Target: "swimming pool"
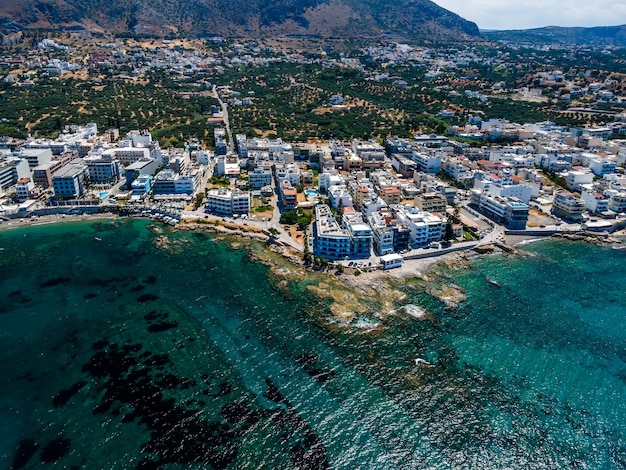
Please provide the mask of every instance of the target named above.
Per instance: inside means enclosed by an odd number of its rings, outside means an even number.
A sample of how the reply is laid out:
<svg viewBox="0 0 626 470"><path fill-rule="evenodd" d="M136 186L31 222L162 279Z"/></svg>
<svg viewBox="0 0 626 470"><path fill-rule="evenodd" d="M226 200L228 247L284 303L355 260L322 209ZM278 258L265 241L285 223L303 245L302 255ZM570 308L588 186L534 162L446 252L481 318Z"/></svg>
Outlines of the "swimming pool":
<svg viewBox="0 0 626 470"><path fill-rule="evenodd" d="M108 191L103 191L99 193L99 198L101 199L105 199L108 195L109 194Z"/></svg>
<svg viewBox="0 0 626 470"><path fill-rule="evenodd" d="M317 197L319 192L313 189L308 189L304 191L304 192L307 197Z"/></svg>

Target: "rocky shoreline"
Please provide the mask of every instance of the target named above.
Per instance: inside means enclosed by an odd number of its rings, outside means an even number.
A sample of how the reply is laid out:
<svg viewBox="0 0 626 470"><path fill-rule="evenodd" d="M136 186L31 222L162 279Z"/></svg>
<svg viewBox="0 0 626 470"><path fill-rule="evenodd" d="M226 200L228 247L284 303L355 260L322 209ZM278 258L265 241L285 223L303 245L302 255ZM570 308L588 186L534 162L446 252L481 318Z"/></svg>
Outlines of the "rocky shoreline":
<svg viewBox="0 0 626 470"><path fill-rule="evenodd" d="M406 296L398 286L412 279L424 283L427 292L451 308L455 308L466 299L465 293L459 287L432 273L438 265L450 269L468 269L470 259L489 255L510 256L524 256L524 252L503 242L497 242L465 251L455 252L429 258L406 260L402 267L386 271L374 268L360 269L349 268L337 269L332 266L324 270L305 264L302 253L274 238L268 231L256 226L230 223L222 220L185 219L172 230L183 231L201 230L220 235L235 249L245 248L252 258L268 266L275 285L286 292L290 282L308 280L307 290L318 298L329 302L329 307L332 317L327 319L330 327L350 327L358 316L373 309L370 305L375 305L377 314L383 325L385 317L398 314L397 306ZM603 245L621 243L622 239L615 236L602 238L592 234L572 234L560 233L552 237ZM57 222L85 221L85 217L72 217L62 218L49 216L44 218L30 219L11 225L15 227L22 225L38 225ZM173 248L162 230L154 229L156 247L166 251ZM107 219L113 221L120 217L97 215L88 219ZM419 319L432 319L428 311ZM377 328L371 328L370 332L376 332Z"/></svg>

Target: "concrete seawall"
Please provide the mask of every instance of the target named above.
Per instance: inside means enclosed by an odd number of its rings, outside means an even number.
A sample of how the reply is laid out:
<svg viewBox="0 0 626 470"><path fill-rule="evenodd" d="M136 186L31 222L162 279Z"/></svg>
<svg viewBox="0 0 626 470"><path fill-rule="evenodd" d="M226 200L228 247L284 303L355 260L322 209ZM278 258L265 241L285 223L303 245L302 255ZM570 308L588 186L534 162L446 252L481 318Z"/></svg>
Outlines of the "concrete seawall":
<svg viewBox="0 0 626 470"><path fill-rule="evenodd" d="M436 257L455 252L469 250L473 249L478 246L478 242L469 242L462 245L457 245L442 249L432 249L426 250L422 252L402 257L406 260L424 259L425 258Z"/></svg>
<svg viewBox="0 0 626 470"><path fill-rule="evenodd" d="M550 230L504 230L505 235L521 236L544 237L548 237L553 235L557 233L568 233L564 231Z"/></svg>

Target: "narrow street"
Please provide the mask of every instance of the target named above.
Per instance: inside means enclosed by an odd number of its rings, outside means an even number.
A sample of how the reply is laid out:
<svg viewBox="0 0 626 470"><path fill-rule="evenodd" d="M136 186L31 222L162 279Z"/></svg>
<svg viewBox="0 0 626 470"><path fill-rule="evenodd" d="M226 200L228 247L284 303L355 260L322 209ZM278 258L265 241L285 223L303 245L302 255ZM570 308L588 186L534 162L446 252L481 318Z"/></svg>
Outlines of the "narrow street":
<svg viewBox="0 0 626 470"><path fill-rule="evenodd" d="M213 85L212 91L214 96L219 102L222 109L224 126L228 137L228 148L229 152L234 152L234 141L232 133L230 126L227 105L221 98L218 93L216 85Z"/></svg>

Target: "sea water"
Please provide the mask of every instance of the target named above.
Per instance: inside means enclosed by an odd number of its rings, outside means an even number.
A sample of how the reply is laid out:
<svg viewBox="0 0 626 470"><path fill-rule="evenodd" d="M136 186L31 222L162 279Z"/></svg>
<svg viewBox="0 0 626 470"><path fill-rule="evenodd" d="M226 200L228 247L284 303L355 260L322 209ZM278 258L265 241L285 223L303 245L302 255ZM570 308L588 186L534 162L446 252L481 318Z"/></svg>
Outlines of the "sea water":
<svg viewBox="0 0 626 470"><path fill-rule="evenodd" d="M624 468L626 464L626 307L624 251L562 241L548 241L526 246L528 256L478 258L466 270L434 272L431 282L411 280L397 286L408 295L393 316L383 316L373 304L348 328L330 328L328 305L307 293L308 280L291 282L285 289L270 281L269 269L224 239L200 232L177 232L144 220L100 220L17 228L0 232L0 320L1 324L0 467L5 468L368 468ZM454 284L465 291L468 300L453 308L430 296L435 284Z"/></svg>

